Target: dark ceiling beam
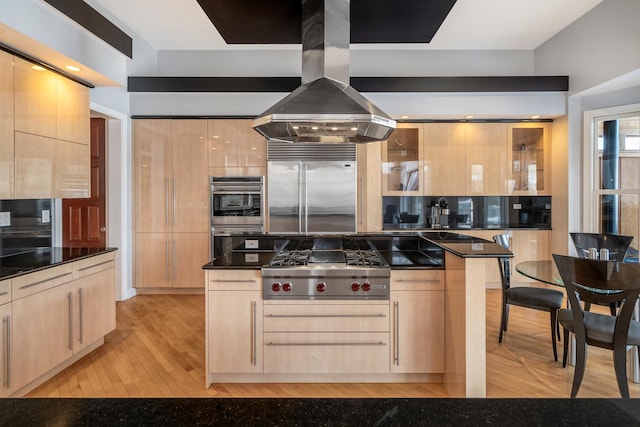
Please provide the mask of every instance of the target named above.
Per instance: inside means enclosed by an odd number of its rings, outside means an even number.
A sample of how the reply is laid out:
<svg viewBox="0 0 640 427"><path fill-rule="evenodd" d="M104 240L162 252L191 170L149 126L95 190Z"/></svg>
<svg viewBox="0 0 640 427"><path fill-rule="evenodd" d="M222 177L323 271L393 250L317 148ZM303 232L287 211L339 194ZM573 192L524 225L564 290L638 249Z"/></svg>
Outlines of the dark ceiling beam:
<svg viewBox="0 0 640 427"><path fill-rule="evenodd" d="M472 76L468 77L351 77L351 85L360 92L547 92L567 92L569 88L568 76ZM300 77L143 77L128 77L128 92L276 92L289 93L301 85Z"/></svg>

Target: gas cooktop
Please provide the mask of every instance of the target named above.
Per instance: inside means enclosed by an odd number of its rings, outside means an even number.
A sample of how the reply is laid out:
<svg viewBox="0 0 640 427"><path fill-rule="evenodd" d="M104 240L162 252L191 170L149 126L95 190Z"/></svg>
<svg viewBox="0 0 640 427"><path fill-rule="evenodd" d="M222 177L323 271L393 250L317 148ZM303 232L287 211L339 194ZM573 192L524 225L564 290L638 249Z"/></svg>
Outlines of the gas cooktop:
<svg viewBox="0 0 640 427"><path fill-rule="evenodd" d="M352 238L317 238L313 239L301 239L289 240L270 262L268 267L323 266L321 265L364 267L388 267L384 259L368 240Z"/></svg>

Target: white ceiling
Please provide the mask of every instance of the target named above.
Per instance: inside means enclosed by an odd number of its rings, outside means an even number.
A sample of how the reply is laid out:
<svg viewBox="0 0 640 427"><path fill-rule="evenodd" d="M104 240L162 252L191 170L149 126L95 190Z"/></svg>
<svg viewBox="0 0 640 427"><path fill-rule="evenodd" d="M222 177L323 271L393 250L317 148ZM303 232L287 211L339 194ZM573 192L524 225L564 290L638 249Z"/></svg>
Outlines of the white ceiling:
<svg viewBox="0 0 640 427"><path fill-rule="evenodd" d="M603 0L458 0L430 44L414 45L352 45L354 49L380 48L385 49L417 48L450 50L454 49L481 50L523 49L533 50L602 1ZM158 50L275 49L296 49L300 46L248 45L227 45L195 0L85 0L102 12L107 12L129 27Z"/></svg>

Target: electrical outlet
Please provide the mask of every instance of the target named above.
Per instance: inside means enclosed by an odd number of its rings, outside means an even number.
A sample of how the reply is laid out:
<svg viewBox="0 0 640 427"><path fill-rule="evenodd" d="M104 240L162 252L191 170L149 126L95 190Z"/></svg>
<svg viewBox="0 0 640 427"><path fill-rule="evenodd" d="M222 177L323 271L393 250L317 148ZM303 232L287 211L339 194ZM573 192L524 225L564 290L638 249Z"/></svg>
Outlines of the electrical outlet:
<svg viewBox="0 0 640 427"><path fill-rule="evenodd" d="M43 224L49 223L50 221L50 211L48 210L42 210L42 212L41 219Z"/></svg>
<svg viewBox="0 0 640 427"><path fill-rule="evenodd" d="M520 204L516 203L514 204L513 205L513 209L516 210L522 209L522 205Z"/></svg>
<svg viewBox="0 0 640 427"><path fill-rule="evenodd" d="M0 212L0 227L6 227L11 225L11 214L10 210L5 212Z"/></svg>

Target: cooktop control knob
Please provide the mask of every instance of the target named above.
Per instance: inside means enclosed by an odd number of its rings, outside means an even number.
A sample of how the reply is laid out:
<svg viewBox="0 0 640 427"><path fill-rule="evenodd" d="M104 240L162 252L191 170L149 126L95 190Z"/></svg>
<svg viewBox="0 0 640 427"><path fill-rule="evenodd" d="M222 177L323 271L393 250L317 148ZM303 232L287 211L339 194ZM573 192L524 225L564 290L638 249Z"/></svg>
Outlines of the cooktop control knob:
<svg viewBox="0 0 640 427"><path fill-rule="evenodd" d="M371 287L371 284L367 281L366 281L362 283L362 287L363 291L367 292L370 291Z"/></svg>
<svg viewBox="0 0 640 427"><path fill-rule="evenodd" d="M356 281L354 281L351 285L351 289L354 293L355 292L359 291L360 287L360 283Z"/></svg>
<svg viewBox="0 0 640 427"><path fill-rule="evenodd" d="M326 283L324 282L320 282L316 284L316 288L318 292L324 292L326 289Z"/></svg>
<svg viewBox="0 0 640 427"><path fill-rule="evenodd" d="M286 292L287 292L291 291L292 287L292 286L291 282L284 282L282 285L282 289Z"/></svg>
<svg viewBox="0 0 640 427"><path fill-rule="evenodd" d="M281 287L281 284L278 282L274 282L273 284L272 282L272 287L271 287L273 292L279 292Z"/></svg>

